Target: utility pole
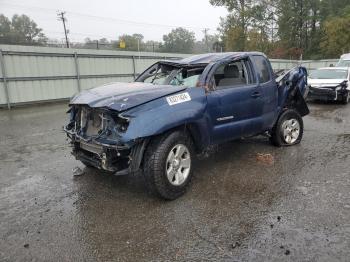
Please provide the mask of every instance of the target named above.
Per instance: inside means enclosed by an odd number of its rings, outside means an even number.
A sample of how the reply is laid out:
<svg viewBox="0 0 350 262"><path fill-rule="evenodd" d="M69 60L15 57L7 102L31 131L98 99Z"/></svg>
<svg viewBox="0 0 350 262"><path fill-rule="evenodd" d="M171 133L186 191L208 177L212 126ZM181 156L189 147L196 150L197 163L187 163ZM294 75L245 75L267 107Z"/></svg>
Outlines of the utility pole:
<svg viewBox="0 0 350 262"><path fill-rule="evenodd" d="M205 38L205 42L207 49L208 47L208 52L210 52L210 47L208 45L208 37L207 33L209 29L207 28L206 27L203 31Z"/></svg>
<svg viewBox="0 0 350 262"><path fill-rule="evenodd" d="M65 17L64 16L66 12L58 12L57 15L58 16L58 20L61 20L63 24L65 36L66 42L66 47L69 48L69 43L67 35L68 33L68 29L67 31L65 22L67 21Z"/></svg>
<svg viewBox="0 0 350 262"><path fill-rule="evenodd" d="M140 43L141 39L140 36L135 37L137 38L137 46L139 57L140 60Z"/></svg>

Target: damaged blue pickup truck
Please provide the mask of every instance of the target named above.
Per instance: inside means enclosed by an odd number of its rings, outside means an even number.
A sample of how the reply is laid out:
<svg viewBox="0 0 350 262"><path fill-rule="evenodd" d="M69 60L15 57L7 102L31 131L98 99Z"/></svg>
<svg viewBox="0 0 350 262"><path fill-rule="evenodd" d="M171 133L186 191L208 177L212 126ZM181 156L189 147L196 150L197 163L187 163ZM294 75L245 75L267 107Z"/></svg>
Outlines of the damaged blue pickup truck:
<svg viewBox="0 0 350 262"><path fill-rule="evenodd" d="M257 135L266 135L275 146L290 146L300 142L303 134L303 118L309 111L304 99L304 95L307 85L307 73L305 68L297 67L276 78L269 61L264 54L257 52L234 52L199 55L179 60L161 61L149 67L132 83L111 83L79 93L70 100L69 122L64 128L70 140L73 155L85 165L112 172L118 175L132 173L142 169L148 188L160 197L167 199L175 199L184 194L192 178L193 161L196 156L212 146L232 140Z"/></svg>

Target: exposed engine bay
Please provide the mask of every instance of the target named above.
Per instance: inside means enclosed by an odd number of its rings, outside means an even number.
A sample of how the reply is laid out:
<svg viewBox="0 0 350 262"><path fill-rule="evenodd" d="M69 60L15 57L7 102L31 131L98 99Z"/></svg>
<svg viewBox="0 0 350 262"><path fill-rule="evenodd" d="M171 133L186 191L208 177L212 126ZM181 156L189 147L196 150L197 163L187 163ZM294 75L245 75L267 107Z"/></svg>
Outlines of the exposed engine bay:
<svg viewBox="0 0 350 262"><path fill-rule="evenodd" d="M110 111L99 109L93 109L85 105L77 106L77 105L70 108L70 123L64 127L64 129L71 141L72 153L77 159L82 161L85 165L96 167L107 171L116 172L128 169L132 159L131 154L132 150L125 145L118 143L120 135L119 134L126 131L129 123L129 119L121 117L116 113L115 115Z"/></svg>

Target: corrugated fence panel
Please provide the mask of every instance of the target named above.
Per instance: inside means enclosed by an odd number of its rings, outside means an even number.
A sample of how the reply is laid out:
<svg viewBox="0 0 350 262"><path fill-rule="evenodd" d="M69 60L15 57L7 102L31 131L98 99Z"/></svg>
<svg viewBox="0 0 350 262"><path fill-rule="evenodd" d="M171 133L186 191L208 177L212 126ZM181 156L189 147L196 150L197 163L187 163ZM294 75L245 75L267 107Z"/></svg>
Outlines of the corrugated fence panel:
<svg viewBox="0 0 350 262"><path fill-rule="evenodd" d="M107 77L105 78L98 78L82 79L81 81L83 89L88 89L96 87L101 85L110 83L115 82L131 82L133 81L133 77Z"/></svg>
<svg viewBox="0 0 350 262"><path fill-rule="evenodd" d="M94 75L99 74L97 75L116 74L133 74L133 68L132 59L128 58L103 58L105 57L100 58L96 57L97 58L78 57L78 62L81 75Z"/></svg>
<svg viewBox="0 0 350 262"><path fill-rule="evenodd" d="M4 86L3 82L0 82L0 106L1 104L5 105L7 103L6 98Z"/></svg>
<svg viewBox="0 0 350 262"><path fill-rule="evenodd" d="M284 60L276 59L272 59L270 60L273 70L277 71L280 70L290 69L296 66L297 64L297 62L296 61Z"/></svg>
<svg viewBox="0 0 350 262"><path fill-rule="evenodd" d="M7 103L6 98L4 83L1 80L0 83L0 105L3 105L1 104L5 105ZM0 63L0 75L1 79L3 77L2 74L2 68Z"/></svg>
<svg viewBox="0 0 350 262"><path fill-rule="evenodd" d="M35 56L13 55L4 55L4 59L6 68L7 77L35 77L58 76L75 76L75 66L73 57L67 57L45 56Z"/></svg>
<svg viewBox="0 0 350 262"><path fill-rule="evenodd" d="M29 81L13 81L8 83L9 96L11 103L23 103L61 99L70 97L77 92L77 87L76 80L72 79L64 79L60 80L51 80Z"/></svg>
<svg viewBox="0 0 350 262"><path fill-rule="evenodd" d="M92 88L107 83L116 81L123 82L132 82L135 74L142 72L145 68L161 59L173 59L184 57L190 55L174 54L163 54L139 52L96 50L69 49L26 46L4 45L0 45L3 55L6 70L7 88L9 96L10 104L27 103L69 98L75 93L81 90ZM4 85L4 79L1 75L0 82L0 105L3 106L7 104Z"/></svg>
<svg viewBox="0 0 350 262"><path fill-rule="evenodd" d="M190 56L190 54L176 54L137 52L82 49L72 49L41 47L6 45L0 45L3 55L3 60L5 67L9 100L10 104L24 103L28 103L68 98L79 91L95 87L104 84L112 82L133 82L134 76L142 72L151 65L160 60L166 59L174 60ZM271 63L274 70L289 69L298 65L302 61L274 59L271 59ZM336 64L337 60L326 60L314 61L308 60L301 63L309 69L320 67L329 66L329 64ZM0 106L4 106L7 104L4 80L0 69Z"/></svg>
<svg viewBox="0 0 350 262"><path fill-rule="evenodd" d="M158 59L140 59L137 57L135 57L135 63L136 73L139 74L141 73L147 68L158 61L160 60Z"/></svg>
<svg viewBox="0 0 350 262"><path fill-rule="evenodd" d="M329 59L327 60L321 60L303 61L302 65L309 69L314 69L322 67L328 67L332 65L335 66L337 64L338 60L339 59Z"/></svg>

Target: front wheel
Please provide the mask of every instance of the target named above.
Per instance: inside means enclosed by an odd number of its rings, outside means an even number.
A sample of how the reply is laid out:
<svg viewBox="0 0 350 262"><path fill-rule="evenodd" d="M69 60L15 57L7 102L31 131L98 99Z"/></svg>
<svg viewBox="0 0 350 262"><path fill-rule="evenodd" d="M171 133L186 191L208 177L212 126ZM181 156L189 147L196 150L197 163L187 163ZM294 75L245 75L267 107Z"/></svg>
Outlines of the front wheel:
<svg viewBox="0 0 350 262"><path fill-rule="evenodd" d="M270 140L274 146L289 146L297 144L301 141L303 134L303 122L302 118L298 112L290 109L283 112L280 116L277 122L272 131Z"/></svg>
<svg viewBox="0 0 350 262"><path fill-rule="evenodd" d="M179 131L175 131L155 138L149 144L145 153L144 165L144 169L143 171L148 189L160 197L165 199L172 200L177 198L184 194L191 180L192 174L192 163L194 155L193 150L193 144L191 138L183 132Z"/></svg>

